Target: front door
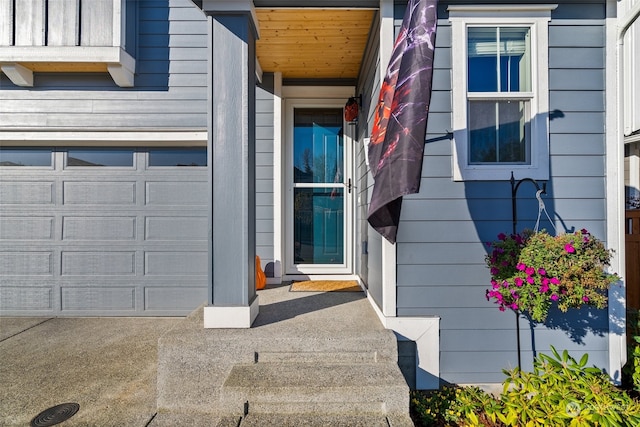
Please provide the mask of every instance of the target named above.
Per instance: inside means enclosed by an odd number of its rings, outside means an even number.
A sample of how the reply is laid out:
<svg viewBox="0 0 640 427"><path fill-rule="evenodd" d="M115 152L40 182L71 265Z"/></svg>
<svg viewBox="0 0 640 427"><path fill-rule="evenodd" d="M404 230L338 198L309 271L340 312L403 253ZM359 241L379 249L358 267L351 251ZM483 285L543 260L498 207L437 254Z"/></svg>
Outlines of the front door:
<svg viewBox="0 0 640 427"><path fill-rule="evenodd" d="M351 222L352 203L351 154L347 148L342 106L338 105L315 105L311 103L291 103L288 124L290 128L288 146L287 202L286 241L288 274L343 274L352 272L352 243L349 237L352 229Z"/></svg>

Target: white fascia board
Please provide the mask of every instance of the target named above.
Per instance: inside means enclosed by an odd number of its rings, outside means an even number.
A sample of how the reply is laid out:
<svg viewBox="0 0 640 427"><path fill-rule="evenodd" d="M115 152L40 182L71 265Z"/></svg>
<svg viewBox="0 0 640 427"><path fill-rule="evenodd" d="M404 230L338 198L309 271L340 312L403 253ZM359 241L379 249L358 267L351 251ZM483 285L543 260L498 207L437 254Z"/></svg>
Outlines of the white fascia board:
<svg viewBox="0 0 640 427"><path fill-rule="evenodd" d="M206 146L208 132L200 130L186 131L181 130L171 131L155 131L141 130L139 131L4 131L0 132L0 145L30 146L39 145L56 145L62 143L66 145L85 146L89 145L102 146L106 145L115 146L129 146L133 145L144 146L173 146L177 145Z"/></svg>
<svg viewBox="0 0 640 427"><path fill-rule="evenodd" d="M81 63L97 62L106 63L121 63L129 67L136 62L119 46L24 46L12 46L8 47L0 47L0 62L33 62L64 63L68 62Z"/></svg>
<svg viewBox="0 0 640 427"><path fill-rule="evenodd" d="M257 294L252 303L248 306L205 306L203 314L204 316L204 329L247 329L251 327L259 312L259 297Z"/></svg>

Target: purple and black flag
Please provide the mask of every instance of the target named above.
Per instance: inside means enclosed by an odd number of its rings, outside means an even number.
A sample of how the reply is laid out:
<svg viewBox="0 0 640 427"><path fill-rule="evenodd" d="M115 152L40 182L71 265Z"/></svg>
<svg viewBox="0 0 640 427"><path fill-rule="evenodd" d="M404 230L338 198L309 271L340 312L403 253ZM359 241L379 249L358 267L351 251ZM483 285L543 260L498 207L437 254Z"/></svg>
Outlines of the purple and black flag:
<svg viewBox="0 0 640 427"><path fill-rule="evenodd" d="M400 32L396 40L385 78L380 91L368 153L371 171L375 180L368 215L369 224L389 241L395 243L402 201L402 196L419 192L428 112L430 102L437 14L437 0L409 0Z"/></svg>

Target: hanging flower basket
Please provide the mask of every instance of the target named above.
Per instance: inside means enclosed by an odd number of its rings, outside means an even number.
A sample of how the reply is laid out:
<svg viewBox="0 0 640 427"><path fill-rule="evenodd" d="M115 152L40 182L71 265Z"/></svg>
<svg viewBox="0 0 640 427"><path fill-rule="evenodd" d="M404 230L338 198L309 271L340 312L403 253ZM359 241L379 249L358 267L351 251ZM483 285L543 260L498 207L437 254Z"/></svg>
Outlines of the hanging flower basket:
<svg viewBox="0 0 640 427"><path fill-rule="evenodd" d="M607 289L620 278L616 275L606 273L605 269L609 264L613 251L606 249L603 243L591 235L586 229L574 233L551 236L544 230L537 232L526 230L521 234L509 235L499 234L497 241L486 243L492 249L486 257L486 261L491 273L491 288L486 291L486 299L497 303L501 311L508 309L529 314L534 321L545 322L550 306L555 303L561 311L565 312L570 308L577 308L586 305L602 308L607 306Z"/></svg>

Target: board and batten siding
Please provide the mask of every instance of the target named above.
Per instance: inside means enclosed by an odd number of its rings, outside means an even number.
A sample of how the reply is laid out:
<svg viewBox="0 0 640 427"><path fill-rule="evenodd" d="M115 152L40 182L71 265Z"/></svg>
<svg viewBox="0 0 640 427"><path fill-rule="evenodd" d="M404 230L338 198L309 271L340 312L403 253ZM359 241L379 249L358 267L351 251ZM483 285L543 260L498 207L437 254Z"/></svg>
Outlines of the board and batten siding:
<svg viewBox="0 0 640 427"><path fill-rule="evenodd" d="M207 62L208 53L207 20L202 11L189 0L140 0L135 3L137 42L133 48L128 46L128 51L136 60L135 84L133 88L119 88L107 73L35 73L34 87L27 89L15 86L4 74L0 72L0 130L57 130L78 129L87 130L172 129L207 130Z"/></svg>
<svg viewBox="0 0 640 427"><path fill-rule="evenodd" d="M484 261L487 250L484 242L495 240L498 232L511 232L511 188L508 180L497 182L454 182L452 178L452 141L440 138L452 129L451 94L451 30L446 11L447 4L441 4L439 13L432 93L420 193L404 198L397 247L397 292L398 316L440 316L440 374L443 381L454 383L494 383L504 380L501 370L517 366L515 314L500 312L495 304L485 301L485 291L490 285L490 275ZM601 239L606 239L605 216L605 142L604 127L605 49L604 4L560 4L552 14L549 30L550 150L550 179L547 184L546 207L559 231L587 229ZM560 350L567 349L576 357L589 352L589 363L602 367L608 366L608 312L583 308L568 313L552 312L546 325L531 325L524 319L520 322L523 369L531 369L534 352L548 352L551 344ZM534 187L525 182L518 191L518 230L534 227L538 211ZM540 228L552 228L544 220Z"/></svg>
<svg viewBox="0 0 640 427"><path fill-rule="evenodd" d="M273 275L273 265L266 266L274 261L274 96L273 92L274 84L274 75L270 73L264 73L261 82L256 89L256 253L261 259L261 265L269 277Z"/></svg>

